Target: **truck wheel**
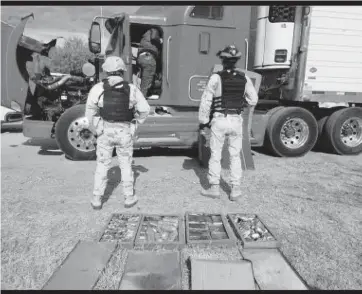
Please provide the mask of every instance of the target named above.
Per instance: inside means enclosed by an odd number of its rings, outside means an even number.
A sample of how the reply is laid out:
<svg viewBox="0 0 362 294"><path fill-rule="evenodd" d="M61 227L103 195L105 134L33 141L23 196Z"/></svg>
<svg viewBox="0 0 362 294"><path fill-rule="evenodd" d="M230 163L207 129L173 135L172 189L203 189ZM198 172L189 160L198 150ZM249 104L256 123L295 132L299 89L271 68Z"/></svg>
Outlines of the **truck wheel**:
<svg viewBox="0 0 362 294"><path fill-rule="evenodd" d="M296 107L286 107L280 109L272 114L269 120L266 132L266 144L270 151L276 155L282 157L292 157L303 156L313 148L318 138L318 125L316 120L310 112L302 108Z"/></svg>
<svg viewBox="0 0 362 294"><path fill-rule="evenodd" d="M85 105L77 105L70 108L63 113L60 117L56 124L55 131L55 136L57 143L60 148L65 154L68 159L75 160L91 160L96 158L96 151L95 146L96 140L92 132L91 132L84 126L87 122L85 116Z"/></svg>
<svg viewBox="0 0 362 294"><path fill-rule="evenodd" d="M358 154L362 152L362 108L357 107L355 108L345 108L337 111L332 114L328 119L325 125L325 137L324 135L325 142L324 144L333 152L337 154L344 155L353 155Z"/></svg>

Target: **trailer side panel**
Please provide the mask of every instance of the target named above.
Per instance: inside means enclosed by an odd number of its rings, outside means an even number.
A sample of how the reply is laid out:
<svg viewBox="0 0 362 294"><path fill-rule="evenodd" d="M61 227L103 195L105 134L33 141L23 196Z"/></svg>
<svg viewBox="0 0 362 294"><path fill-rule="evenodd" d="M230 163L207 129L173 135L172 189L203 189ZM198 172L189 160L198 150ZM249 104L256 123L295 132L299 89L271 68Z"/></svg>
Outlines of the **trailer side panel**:
<svg viewBox="0 0 362 294"><path fill-rule="evenodd" d="M362 103L362 7L356 6L313 6L311 13L311 21L304 82L303 100L323 102L347 102Z"/></svg>

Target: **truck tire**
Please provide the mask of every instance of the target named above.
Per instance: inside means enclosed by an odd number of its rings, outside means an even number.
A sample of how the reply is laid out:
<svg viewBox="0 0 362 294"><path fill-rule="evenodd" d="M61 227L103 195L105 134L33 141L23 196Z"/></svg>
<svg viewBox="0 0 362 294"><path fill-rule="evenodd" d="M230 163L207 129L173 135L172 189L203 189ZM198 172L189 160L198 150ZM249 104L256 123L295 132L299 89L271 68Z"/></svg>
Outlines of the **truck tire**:
<svg viewBox="0 0 362 294"><path fill-rule="evenodd" d="M313 148L317 141L318 137L318 125L316 119L309 111L299 107L284 107L272 113L271 117L270 117L266 131L266 147L275 155L281 157L294 157L303 156Z"/></svg>
<svg viewBox="0 0 362 294"><path fill-rule="evenodd" d="M59 147L65 154L68 159L75 160L92 160L96 158L96 153L95 144L96 140L93 134L85 127L82 126L86 122L84 114L85 114L85 105L77 105L70 108L63 113L60 117L56 124L55 129L55 138Z"/></svg>
<svg viewBox="0 0 362 294"><path fill-rule="evenodd" d="M347 108L341 109L335 112L330 116L326 122L325 127L325 134L323 137L323 143L328 149L334 153L341 155L354 155L358 154L362 152L362 108L358 107L353 108Z"/></svg>

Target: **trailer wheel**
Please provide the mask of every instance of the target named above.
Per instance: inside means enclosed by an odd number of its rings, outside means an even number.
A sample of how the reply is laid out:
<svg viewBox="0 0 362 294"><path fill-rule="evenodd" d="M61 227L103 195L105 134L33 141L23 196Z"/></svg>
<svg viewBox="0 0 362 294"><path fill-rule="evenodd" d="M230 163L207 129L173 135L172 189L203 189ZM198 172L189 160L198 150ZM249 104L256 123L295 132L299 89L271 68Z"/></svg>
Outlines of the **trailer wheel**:
<svg viewBox="0 0 362 294"><path fill-rule="evenodd" d="M271 152L276 155L282 157L292 157L303 156L313 148L317 141L318 137L318 125L316 120L310 112L302 108L296 107L286 107L278 110L271 115L266 132L266 145Z"/></svg>
<svg viewBox="0 0 362 294"><path fill-rule="evenodd" d="M55 131L55 137L58 145L68 159L75 160L92 160L96 158L96 151L95 146L96 140L94 136L85 126L87 122L84 115L85 111L85 105L77 105L70 108L63 113L59 119L56 124Z"/></svg>
<svg viewBox="0 0 362 294"><path fill-rule="evenodd" d="M362 152L362 108L357 107L355 108L345 108L337 111L332 114L328 119L325 125L325 137L324 135L325 142L324 144L333 152L337 154L344 155L353 155L358 154Z"/></svg>

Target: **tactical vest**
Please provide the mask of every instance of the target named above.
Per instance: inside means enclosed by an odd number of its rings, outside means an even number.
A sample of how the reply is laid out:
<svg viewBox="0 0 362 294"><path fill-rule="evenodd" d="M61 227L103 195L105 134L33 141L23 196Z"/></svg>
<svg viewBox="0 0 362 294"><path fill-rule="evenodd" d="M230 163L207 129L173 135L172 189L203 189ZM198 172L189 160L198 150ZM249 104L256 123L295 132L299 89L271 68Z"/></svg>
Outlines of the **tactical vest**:
<svg viewBox="0 0 362 294"><path fill-rule="evenodd" d="M244 73L234 70L223 70L223 71L216 73L220 76L222 85L222 93L220 97L214 97L212 104L212 114L215 112L219 112L225 114L225 116L230 113L240 114L245 105L245 89L247 81Z"/></svg>
<svg viewBox="0 0 362 294"><path fill-rule="evenodd" d="M112 86L110 85L108 80L106 78L103 82L104 91L103 93L103 107L100 108L100 115L105 121L116 122L130 122L134 117L133 110L129 108L130 100L130 89L129 85L125 80ZM116 88L121 85L123 87Z"/></svg>

